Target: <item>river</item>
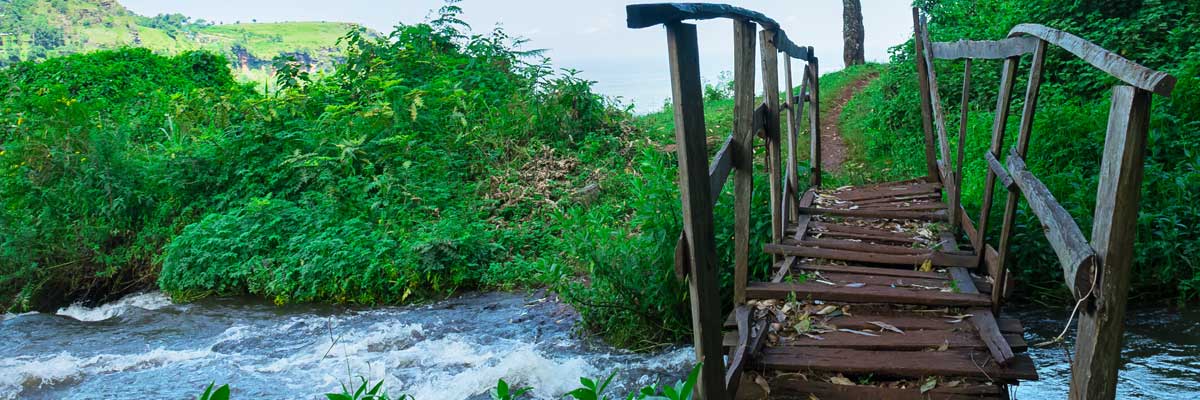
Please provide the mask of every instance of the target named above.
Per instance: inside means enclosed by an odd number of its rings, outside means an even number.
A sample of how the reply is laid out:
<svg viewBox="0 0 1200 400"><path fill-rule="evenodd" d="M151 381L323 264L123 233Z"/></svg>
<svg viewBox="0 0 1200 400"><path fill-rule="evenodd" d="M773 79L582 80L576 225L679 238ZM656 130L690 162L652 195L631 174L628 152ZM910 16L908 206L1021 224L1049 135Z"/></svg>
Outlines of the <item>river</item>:
<svg viewBox="0 0 1200 400"><path fill-rule="evenodd" d="M277 306L253 299L210 299L188 304L173 304L160 293L142 293L97 307L70 306L55 313L4 314L0 326L0 398L59 399L143 398L194 399L210 381L231 384L234 398L324 398L320 394L339 390L342 384L365 376L373 382L383 379L390 394L412 394L418 399L485 399L499 377L521 386L535 386L534 398L559 398L577 386L579 376L594 377L617 370L611 393L623 396L628 391L654 382L673 383L688 370L693 355L689 347L671 347L648 353L633 353L609 347L576 332L576 315L570 308L541 295L514 293L473 293L426 305L357 309L328 306ZM1145 309L1132 311L1119 389L1122 398L1200 399L1200 313ZM1064 399L1069 370L1062 347L1032 349L1042 380L1023 384L1014 390L1018 399ZM1026 338L1033 344L1058 334L1068 310L1016 310L1026 322Z"/></svg>

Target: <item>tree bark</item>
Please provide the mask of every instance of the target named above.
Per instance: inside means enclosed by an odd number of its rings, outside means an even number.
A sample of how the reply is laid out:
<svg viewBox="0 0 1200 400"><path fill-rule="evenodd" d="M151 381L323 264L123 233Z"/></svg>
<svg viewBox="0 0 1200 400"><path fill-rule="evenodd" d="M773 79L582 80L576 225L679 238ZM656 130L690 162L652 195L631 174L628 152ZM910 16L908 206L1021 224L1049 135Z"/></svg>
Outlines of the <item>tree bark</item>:
<svg viewBox="0 0 1200 400"><path fill-rule="evenodd" d="M843 0L843 12L844 62L846 66L860 65L865 63L864 45L864 34L863 21L860 0Z"/></svg>

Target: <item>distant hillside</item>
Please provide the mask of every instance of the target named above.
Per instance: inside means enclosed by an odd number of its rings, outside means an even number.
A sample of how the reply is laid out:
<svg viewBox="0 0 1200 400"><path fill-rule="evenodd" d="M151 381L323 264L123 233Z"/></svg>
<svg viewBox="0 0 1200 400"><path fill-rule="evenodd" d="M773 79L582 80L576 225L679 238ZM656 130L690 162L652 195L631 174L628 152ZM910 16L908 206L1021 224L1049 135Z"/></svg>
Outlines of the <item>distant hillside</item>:
<svg viewBox="0 0 1200 400"><path fill-rule="evenodd" d="M261 81L271 74L271 60L278 55L290 55L316 70L329 68L341 53L336 47L337 39L358 25L349 23L325 22L241 23L216 25L203 20L194 20L181 14L161 14L150 18L132 12L114 0L0 0L0 66L26 60L36 60L99 49L108 49L125 46L144 47L160 53L171 55L188 50L207 50L220 53L228 57L239 78L243 80Z"/></svg>

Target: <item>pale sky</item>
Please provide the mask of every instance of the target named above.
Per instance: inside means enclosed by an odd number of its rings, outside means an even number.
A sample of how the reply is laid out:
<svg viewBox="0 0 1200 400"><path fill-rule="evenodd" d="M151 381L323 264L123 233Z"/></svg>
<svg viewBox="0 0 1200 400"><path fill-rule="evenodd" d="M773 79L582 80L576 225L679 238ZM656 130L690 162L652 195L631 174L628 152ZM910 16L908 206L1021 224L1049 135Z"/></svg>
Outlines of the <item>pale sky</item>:
<svg viewBox="0 0 1200 400"><path fill-rule="evenodd" d="M626 28L624 5L643 1L613 0L572 1L531 0L465 0L458 4L464 9L464 19L477 33L489 31L499 23L511 35L531 39L526 48L545 48L556 67L581 70L584 77L598 82L595 88L605 95L622 97L625 102L633 101L641 112L657 109L670 94L668 75L665 32L662 26L635 30ZM140 14L180 13L196 18L222 22L329 21L355 22L386 33L398 22L417 23L443 4L441 0L400 0L394 1L336 0L119 0L123 5ZM800 1L726 0L730 4L761 12L778 21L794 42L804 46L814 46L824 73L842 68L842 5L840 0L806 0ZM887 49L911 37L911 3L906 0L862 0L865 32L865 52L868 61L887 61ZM732 70L732 21L719 19L698 22L702 73L706 80L715 81L720 72Z"/></svg>

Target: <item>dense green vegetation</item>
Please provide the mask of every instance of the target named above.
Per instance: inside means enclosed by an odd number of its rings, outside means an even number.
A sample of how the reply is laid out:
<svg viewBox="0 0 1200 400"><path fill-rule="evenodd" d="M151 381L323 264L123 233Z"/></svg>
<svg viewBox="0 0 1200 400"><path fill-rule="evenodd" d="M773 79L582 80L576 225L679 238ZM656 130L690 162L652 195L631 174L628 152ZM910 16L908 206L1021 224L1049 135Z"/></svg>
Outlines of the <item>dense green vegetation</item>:
<svg viewBox="0 0 1200 400"><path fill-rule="evenodd" d="M279 56L291 55L304 60L317 69L330 70L340 53L336 40L357 25L347 23L313 22L259 23L244 21L220 25L178 14L162 14L151 17L135 14L113 0L0 0L0 66L28 60L38 60L90 51L130 46L147 48L164 55L176 55L186 51L205 50L225 55L236 69L235 76L244 81L254 81L261 85L270 74L271 60Z"/></svg>
<svg viewBox="0 0 1200 400"><path fill-rule="evenodd" d="M1149 67L1166 71L1180 79L1171 98L1155 96L1139 225L1133 297L1175 298L1182 302L1200 298L1200 236L1193 227L1200 223L1200 134L1200 105L1197 95L1200 90L1200 44L1200 3L1150 0L1096 2L939 0L917 2L931 14L930 31L933 41L1004 38L1011 27L1022 22L1038 23L1072 32ZM1090 229L1111 87L1116 81L1070 54L1051 46L1045 67L1046 72L1033 131L1029 165L1078 221L1086 234ZM915 67L911 41L894 49L891 62L876 81L850 103L842 116L843 130L863 166L847 175L847 181L909 177L924 174L923 141ZM999 62L976 62L973 67L964 203L976 219L982 198L984 162L981 156L989 144L1000 68ZM1023 206L1019 213L1015 244L1020 285L1046 301L1060 301L1064 292L1060 269L1041 232L1035 217ZM963 67L961 62L937 62L937 71L949 130L956 138ZM1028 56L1018 78L1008 137L1014 138L1028 72ZM991 238L997 237L1002 208L993 213Z"/></svg>

